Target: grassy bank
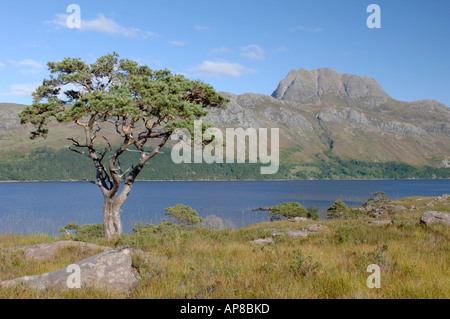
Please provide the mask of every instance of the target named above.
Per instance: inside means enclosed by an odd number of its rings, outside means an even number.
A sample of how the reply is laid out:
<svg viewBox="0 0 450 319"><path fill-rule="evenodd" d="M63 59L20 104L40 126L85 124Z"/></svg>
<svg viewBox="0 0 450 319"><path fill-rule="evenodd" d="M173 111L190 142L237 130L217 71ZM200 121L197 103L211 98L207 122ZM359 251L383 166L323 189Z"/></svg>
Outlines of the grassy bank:
<svg viewBox="0 0 450 319"><path fill-rule="evenodd" d="M145 260L135 255L134 264L142 277L140 286L132 292L124 293L94 289L70 290L63 292L49 290L37 291L21 287L0 290L0 298L259 298L263 299L296 298L450 298L450 230L442 224L427 226L418 223L422 212L429 210L450 211L450 201L426 205L434 198L410 197L392 203L405 207L404 212L385 217L393 220L392 225L379 226L367 223L371 220L367 217L357 219L313 221L295 223L284 221L261 223L234 230L218 230L203 228L162 233L131 234L114 241L108 241L104 238L90 239L86 241L112 247L126 244L145 251L151 257ZM0 281L16 278L21 276L39 274L62 268L98 252L69 248L62 249L56 257L45 261L26 260L22 251L12 251L4 248L62 240L48 235L2 235L0 239ZM326 231L303 238L294 238L287 236L276 236L274 244L267 246L252 244L250 240L270 236L273 228L289 228L300 229L312 223L328 226ZM366 269L372 263L381 267L381 288L368 289L366 282L369 274Z"/></svg>

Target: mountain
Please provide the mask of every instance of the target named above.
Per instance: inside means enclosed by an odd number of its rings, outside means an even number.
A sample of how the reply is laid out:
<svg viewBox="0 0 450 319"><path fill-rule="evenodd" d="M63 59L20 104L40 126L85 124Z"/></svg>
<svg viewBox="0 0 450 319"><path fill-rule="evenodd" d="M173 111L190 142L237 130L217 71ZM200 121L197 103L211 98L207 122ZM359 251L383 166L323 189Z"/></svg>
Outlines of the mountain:
<svg viewBox="0 0 450 319"><path fill-rule="evenodd" d="M342 74L328 68L323 68L310 71L303 69L297 71L293 70L279 84L272 96L284 100L291 100L306 104L321 105L328 105L333 104L343 106L373 108L387 102L390 97L374 79L367 77L362 77L350 74Z"/></svg>
<svg viewBox="0 0 450 319"><path fill-rule="evenodd" d="M424 100L413 102L405 102L394 99L372 78L348 74L341 74L327 67L315 70L292 70L279 84L271 96L267 95L248 93L240 95L222 92L230 101L226 110L211 108L204 120L211 122L218 128L236 127L249 128L280 128L281 164L287 165L291 176L321 178L320 172L325 162L335 167L342 167L342 162L352 160L380 164L394 162L417 166L448 167L450 158L450 108L437 101L431 100ZM31 141L28 137L32 127L21 125L17 114L23 109L22 105L0 103L0 161L12 161L23 159L23 155L43 146L51 147L55 150L61 149L69 145L66 137L77 136L82 137L80 130L74 125L52 124L48 139ZM341 176L354 173L344 170L338 175L331 173L326 176ZM315 163L322 163L321 166L307 166ZM372 173L371 177L377 177L377 173Z"/></svg>
<svg viewBox="0 0 450 319"><path fill-rule="evenodd" d="M245 127L279 127L281 131L281 144L284 149L285 159L291 163L311 162L321 158L329 158L330 154L346 160L353 159L374 162L384 162L391 161L407 163L413 165L427 165L438 167L445 164L450 157L450 108L435 100L424 100L413 102L398 101L387 94L373 78L348 74L341 74L327 67L310 71L303 69L297 71L293 70L282 80L271 96L247 93L239 96L228 93L223 93L231 100L228 110L211 110L207 118L215 124L223 126L229 125Z"/></svg>

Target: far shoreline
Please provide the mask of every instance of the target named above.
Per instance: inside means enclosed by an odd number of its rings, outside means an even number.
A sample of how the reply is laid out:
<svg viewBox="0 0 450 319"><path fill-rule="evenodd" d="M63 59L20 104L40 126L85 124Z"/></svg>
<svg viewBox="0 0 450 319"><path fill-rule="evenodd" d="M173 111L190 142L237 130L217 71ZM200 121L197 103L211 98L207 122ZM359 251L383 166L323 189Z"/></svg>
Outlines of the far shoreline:
<svg viewBox="0 0 450 319"><path fill-rule="evenodd" d="M211 180L207 179L201 180L136 180L135 184L136 183L145 182L145 183L152 182L264 182L297 181L407 181L411 180L430 181L445 181L450 180L450 178L427 178L423 179L419 178L389 179L382 178L376 179L375 178L369 179L352 179L347 179L247 179L225 180ZM69 180L31 180L15 181L17 180L6 181L0 180L0 183L84 183L93 184L89 181Z"/></svg>

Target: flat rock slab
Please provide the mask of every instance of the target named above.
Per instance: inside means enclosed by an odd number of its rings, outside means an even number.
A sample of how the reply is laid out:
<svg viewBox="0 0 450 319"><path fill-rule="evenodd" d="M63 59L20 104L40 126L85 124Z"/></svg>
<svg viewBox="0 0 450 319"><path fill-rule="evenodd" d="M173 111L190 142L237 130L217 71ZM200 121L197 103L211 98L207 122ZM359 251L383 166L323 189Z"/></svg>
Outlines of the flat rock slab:
<svg viewBox="0 0 450 319"><path fill-rule="evenodd" d="M428 225L439 223L449 226L450 224L450 214L437 211L428 211L423 213L421 217L420 222L425 224Z"/></svg>
<svg viewBox="0 0 450 319"><path fill-rule="evenodd" d="M273 238L277 236L283 235L287 235L296 238L305 238L312 234L313 234L325 231L329 228L323 225L317 224L311 224L302 229L288 229L290 228L281 229L275 228L271 229L267 229L268 231L272 231L272 237L256 239L257 240L250 241L250 243L259 244L264 245L273 244L274 242Z"/></svg>
<svg viewBox="0 0 450 319"><path fill-rule="evenodd" d="M32 258L40 260L54 257L60 249L73 246L79 246L83 248L92 249L98 249L100 248L105 250L103 251L108 251L113 248L108 247L100 246L93 244L83 242L73 241L58 241L60 242L38 244L34 245L26 246L14 247L8 248L15 250L24 250L26 258Z"/></svg>
<svg viewBox="0 0 450 319"><path fill-rule="evenodd" d="M263 246L267 245L274 244L274 242L273 238L269 238L271 237L267 238L262 238L250 241L250 243L259 245L263 245Z"/></svg>
<svg viewBox="0 0 450 319"><path fill-rule="evenodd" d="M52 272L34 276L27 276L7 281L1 282L0 286L5 287L13 287L18 284L22 284L28 287L43 290L48 288L65 289L72 288L70 285L74 283L74 276L77 272L76 268L78 268L80 287L93 287L120 290L129 290L135 288L139 282L139 277L133 270L132 265L131 250L127 247L121 247L116 249L112 249L88 258L69 266Z"/></svg>
<svg viewBox="0 0 450 319"><path fill-rule="evenodd" d="M288 221L293 222L307 222L311 220L305 217L293 217L295 218L288 219Z"/></svg>
<svg viewBox="0 0 450 319"><path fill-rule="evenodd" d="M311 234L317 233L328 230L328 227L323 225L317 224L309 224L311 225L307 225L305 228L299 229L288 229L290 228L282 229L269 229L273 231L272 235L273 237L281 235L288 235L297 238L301 237L304 238Z"/></svg>
<svg viewBox="0 0 450 319"><path fill-rule="evenodd" d="M274 237L282 235L288 235L295 238L306 238L309 234L309 232L305 230L287 229L272 229L273 233L272 232L272 237Z"/></svg>

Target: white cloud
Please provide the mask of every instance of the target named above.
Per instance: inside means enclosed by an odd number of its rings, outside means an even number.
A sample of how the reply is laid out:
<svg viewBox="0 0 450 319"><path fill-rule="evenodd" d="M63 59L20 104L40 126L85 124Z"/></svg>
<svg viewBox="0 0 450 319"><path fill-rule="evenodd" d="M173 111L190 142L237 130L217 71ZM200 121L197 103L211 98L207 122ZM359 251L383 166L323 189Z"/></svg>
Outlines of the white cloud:
<svg viewBox="0 0 450 319"><path fill-rule="evenodd" d="M113 36L121 36L129 38L141 38L158 37L159 35L150 31L144 31L138 28L130 27L124 27L112 19L106 17L100 12L95 19L89 20L81 20L81 28L78 30L87 31L92 31L107 34ZM56 19L46 22L46 24L51 24L56 25L67 28L67 18L70 16L66 14L57 14Z"/></svg>
<svg viewBox="0 0 450 319"><path fill-rule="evenodd" d="M30 98L35 90L39 85L40 84L33 84L30 83L26 84L16 84L10 85L9 90L8 92L4 93L0 94L4 96L21 97L25 97Z"/></svg>
<svg viewBox="0 0 450 319"><path fill-rule="evenodd" d="M0 62L0 67L5 67L6 65L4 63Z"/></svg>
<svg viewBox="0 0 450 319"><path fill-rule="evenodd" d="M27 59L19 61L12 60L8 60L9 63L16 67L20 68L19 72L23 74L36 74L42 72L44 65L41 63L30 59Z"/></svg>
<svg viewBox="0 0 450 319"><path fill-rule="evenodd" d="M243 56L251 59L264 60L265 58L264 56L267 52L257 45L256 44L252 44L241 48L243 52L242 53Z"/></svg>
<svg viewBox="0 0 450 319"><path fill-rule="evenodd" d="M293 28L289 29L292 31L300 30L302 31L319 32L323 30L319 27L307 27L302 25L298 25Z"/></svg>
<svg viewBox="0 0 450 319"><path fill-rule="evenodd" d="M186 41L170 41L169 43L175 46L183 46L188 44L188 42Z"/></svg>
<svg viewBox="0 0 450 319"><path fill-rule="evenodd" d="M209 52L214 53L221 53L228 52L231 50L224 46L220 46L222 47L214 48Z"/></svg>
<svg viewBox="0 0 450 319"><path fill-rule="evenodd" d="M209 31L210 29L210 27L206 26L198 25L194 25L194 28L198 31Z"/></svg>
<svg viewBox="0 0 450 319"><path fill-rule="evenodd" d="M240 64L224 61L204 61L203 63L190 69L197 72L202 74L209 75L216 77L226 76L229 77L239 77L245 74L252 74L257 72L255 69L247 68Z"/></svg>

